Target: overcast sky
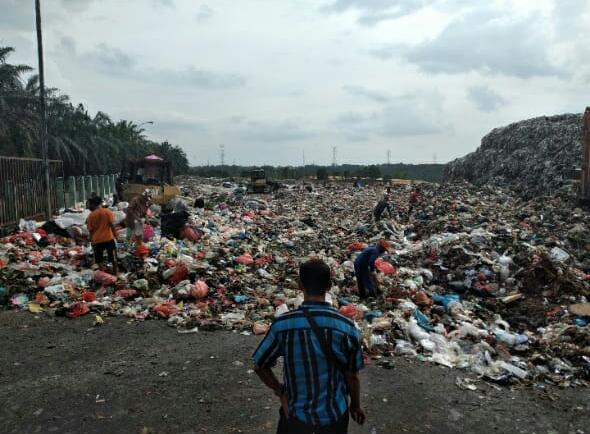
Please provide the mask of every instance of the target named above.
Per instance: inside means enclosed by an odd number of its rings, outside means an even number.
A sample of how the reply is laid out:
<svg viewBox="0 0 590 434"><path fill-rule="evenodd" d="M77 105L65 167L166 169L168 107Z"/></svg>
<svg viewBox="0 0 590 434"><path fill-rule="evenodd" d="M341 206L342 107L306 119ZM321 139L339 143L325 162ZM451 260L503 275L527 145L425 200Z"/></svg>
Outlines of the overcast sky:
<svg viewBox="0 0 590 434"><path fill-rule="evenodd" d="M582 111L590 101L590 0L99 0L43 0L46 85L63 90L76 103L83 102L92 113L102 109L115 120L154 121L154 126L146 125L146 135L155 140L166 139L183 147L193 164L219 164L219 144L225 145L226 163L301 165L304 151L306 163L330 164L333 146L337 146L337 163L385 163L389 149L392 162L445 162L476 149L482 136L494 127L535 116ZM33 0L0 0L0 43L17 49L11 60L37 66Z"/></svg>

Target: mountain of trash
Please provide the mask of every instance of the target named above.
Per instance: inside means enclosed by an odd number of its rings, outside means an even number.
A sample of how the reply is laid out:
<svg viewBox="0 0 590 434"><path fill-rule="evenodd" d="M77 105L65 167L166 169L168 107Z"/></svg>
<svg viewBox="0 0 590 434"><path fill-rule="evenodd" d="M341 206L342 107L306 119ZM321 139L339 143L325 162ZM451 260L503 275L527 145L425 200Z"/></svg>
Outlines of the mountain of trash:
<svg viewBox="0 0 590 434"><path fill-rule="evenodd" d="M572 194L572 171L582 166L582 114L565 114L555 116L534 118L494 129L482 139L481 145L476 151L449 163L445 170L444 178L448 181L466 180L477 185L491 184L508 188L527 198L541 195L564 194Z"/></svg>
<svg viewBox="0 0 590 434"><path fill-rule="evenodd" d="M504 384L521 383L570 387L590 384L590 249L589 212L568 208L560 197L526 200L498 188L430 184L393 186L394 216L376 223L372 219L372 208L382 195L384 186L353 187L352 183L294 185L267 196L244 196L242 187L211 180L190 178L183 180L183 198L163 209L153 205L145 228L143 250L128 245L123 227L119 232L119 276L94 267L85 224L87 210L68 210L48 223L21 222L20 229L0 240L0 305L38 315L57 315L72 318L92 314L96 325L108 326L110 316L122 316L138 321L160 318L183 333L195 333L201 330L233 329L245 334L264 334L278 315L298 307L303 300L297 281L298 263L312 256L323 258L333 270L333 286L326 300L354 321L362 332L365 355L381 366L390 368L398 355L457 369L457 387L475 390L479 379ZM377 266L383 296L376 299L359 300L352 263L362 248L381 239L389 239L393 247ZM118 223L124 220L125 202L112 207Z"/></svg>

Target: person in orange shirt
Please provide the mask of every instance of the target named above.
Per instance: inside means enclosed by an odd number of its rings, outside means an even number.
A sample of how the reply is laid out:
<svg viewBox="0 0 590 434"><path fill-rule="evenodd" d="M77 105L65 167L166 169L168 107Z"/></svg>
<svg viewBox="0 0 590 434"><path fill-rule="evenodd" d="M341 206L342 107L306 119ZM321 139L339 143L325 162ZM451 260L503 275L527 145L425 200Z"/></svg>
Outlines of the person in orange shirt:
<svg viewBox="0 0 590 434"><path fill-rule="evenodd" d="M90 207L91 213L88 217L86 223L91 236L91 240L96 264L102 264L104 260L104 252L106 251L109 259L113 266L115 275L118 274L118 270L116 256L116 232L114 224L115 216L109 209L102 207L102 198L97 197L90 199Z"/></svg>

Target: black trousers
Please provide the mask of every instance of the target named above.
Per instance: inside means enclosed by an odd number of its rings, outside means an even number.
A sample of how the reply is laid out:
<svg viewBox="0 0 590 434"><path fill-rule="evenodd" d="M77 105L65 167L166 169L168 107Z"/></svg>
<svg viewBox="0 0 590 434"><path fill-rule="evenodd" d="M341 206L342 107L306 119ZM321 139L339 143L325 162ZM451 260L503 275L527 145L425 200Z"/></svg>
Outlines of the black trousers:
<svg viewBox="0 0 590 434"><path fill-rule="evenodd" d="M349 414L348 409L338 421L333 424L325 426L312 426L304 423L293 417L285 418L281 410L279 411L280 417L277 430L277 434L348 434Z"/></svg>
<svg viewBox="0 0 590 434"><path fill-rule="evenodd" d="M104 259L104 252L107 251L107 256L109 260L112 264L116 264L116 244L114 240L110 240L112 241L101 243L95 244L92 246L93 248L95 260L96 263L99 264L103 263Z"/></svg>

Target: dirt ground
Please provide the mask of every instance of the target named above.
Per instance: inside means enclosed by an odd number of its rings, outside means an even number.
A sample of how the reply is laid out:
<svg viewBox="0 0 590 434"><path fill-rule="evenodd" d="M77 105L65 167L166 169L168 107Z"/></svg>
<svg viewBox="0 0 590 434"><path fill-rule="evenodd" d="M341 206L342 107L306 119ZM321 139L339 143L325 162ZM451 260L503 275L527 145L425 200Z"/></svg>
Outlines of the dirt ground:
<svg viewBox="0 0 590 434"><path fill-rule="evenodd" d="M181 334L161 321L129 322L119 318L107 318L104 327L92 327L92 316L74 320L26 313L0 312L0 433L124 434L273 433L276 428L278 403L250 371L250 356L260 338L229 332L204 332ZM473 377L468 372L427 365L418 361L397 358L393 369L378 368L373 364L363 371L363 394L369 420L363 428L352 424L350 433L590 433L590 390L525 387L496 389L484 383L477 383L477 391L460 390L455 384L456 378Z"/></svg>

